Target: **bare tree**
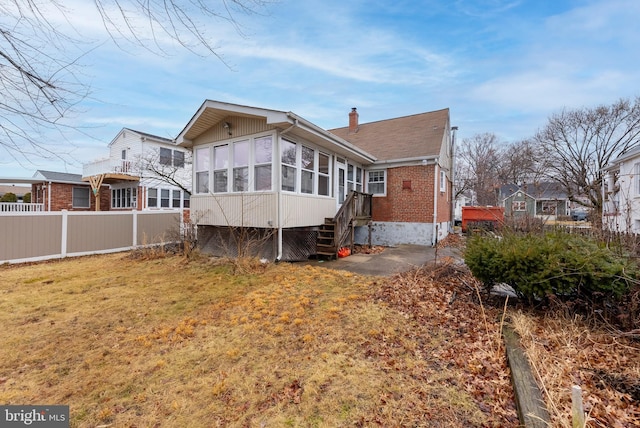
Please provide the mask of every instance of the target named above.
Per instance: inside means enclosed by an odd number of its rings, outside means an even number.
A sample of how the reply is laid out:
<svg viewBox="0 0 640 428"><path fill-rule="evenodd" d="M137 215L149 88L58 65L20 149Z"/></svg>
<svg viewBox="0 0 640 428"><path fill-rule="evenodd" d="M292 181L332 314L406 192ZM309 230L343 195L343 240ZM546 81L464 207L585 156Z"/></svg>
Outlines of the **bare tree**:
<svg viewBox="0 0 640 428"><path fill-rule="evenodd" d="M458 153L457 177L458 175L457 192L459 193L466 190L472 191L476 199L475 203L479 205L496 205L497 201L496 187L500 185L498 174L500 170L502 155L502 148L496 135L491 133L482 133L463 140Z"/></svg>
<svg viewBox="0 0 640 428"><path fill-rule="evenodd" d="M622 99L608 106L602 105L597 107L563 111L550 117L546 126L536 134L535 140L550 157L548 175L563 186L571 200L586 205L599 214L602 210L602 199L601 188L603 177L603 169L616 157L625 152L640 141L640 96L633 101ZM597 214L594 218L600 218Z"/></svg>
<svg viewBox="0 0 640 428"><path fill-rule="evenodd" d="M76 12L65 7L63 0L0 0L0 131L0 149L20 163L29 162L34 156L63 158L67 153L62 152L59 145L48 144L46 139L65 140L70 132L85 132L69 120L77 113L78 104L90 95L90 89L82 70L81 60L90 50L99 48L99 44L87 42L89 38L71 23L80 20ZM206 29L213 21L231 23L241 36L242 29L235 16L257 13L274 0L93 0L94 5L110 39L123 49L130 45L138 46L160 55L167 54L166 46L173 45L203 56L212 55L225 62L214 43L207 35Z"/></svg>
<svg viewBox="0 0 640 428"><path fill-rule="evenodd" d="M513 184L520 185L526 183L536 183L542 180L548 168L547 157L541 147L530 140L525 139L508 145L503 151L498 174L501 184Z"/></svg>
<svg viewBox="0 0 640 428"><path fill-rule="evenodd" d="M169 156L165 158L161 153L160 148L149 152L135 160L135 164L134 169L139 171L141 178L155 179L168 184L179 188L190 195L192 190L190 185L191 177L192 153L188 151L173 153ZM181 157L176 156L179 153Z"/></svg>

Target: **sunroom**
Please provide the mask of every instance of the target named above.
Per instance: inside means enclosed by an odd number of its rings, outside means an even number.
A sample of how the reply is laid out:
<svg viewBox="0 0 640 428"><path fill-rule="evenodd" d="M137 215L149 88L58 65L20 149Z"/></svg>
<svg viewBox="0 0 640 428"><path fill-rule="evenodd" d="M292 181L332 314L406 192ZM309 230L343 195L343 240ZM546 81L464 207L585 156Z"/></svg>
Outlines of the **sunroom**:
<svg viewBox="0 0 640 428"><path fill-rule="evenodd" d="M364 193L365 168L376 160L373 156L291 112L284 112L207 100L200 108L177 138L178 144L193 149L193 193L191 197L191 217L198 226L199 245L210 252L233 256L246 252L257 253L264 257L282 260L300 260L318 253L318 237L322 236L325 223L345 210L344 205L349 203L349 217L358 217L358 222L370 215L370 197ZM329 252L337 251L334 245L327 245ZM348 223L353 228L355 218L349 218ZM346 233L342 224L340 234Z"/></svg>

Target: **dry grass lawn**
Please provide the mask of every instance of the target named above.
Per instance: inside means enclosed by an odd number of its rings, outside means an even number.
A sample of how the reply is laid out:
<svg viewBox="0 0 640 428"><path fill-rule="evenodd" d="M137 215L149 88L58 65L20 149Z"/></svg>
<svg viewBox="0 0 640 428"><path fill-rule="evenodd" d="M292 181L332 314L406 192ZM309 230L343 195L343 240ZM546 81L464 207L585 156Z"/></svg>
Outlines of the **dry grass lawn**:
<svg viewBox="0 0 640 428"><path fill-rule="evenodd" d="M18 266L0 266L0 404L69 404L72 427L225 427L450 426L515 426L513 403L495 401L491 394L481 398L465 380L494 369L461 358L450 345L456 331L429 327L430 337L416 335L416 321L406 313L374 297L381 285L376 280L318 267L280 264L235 271L230 266L205 259L187 260L177 256L135 260L124 253ZM493 338L500 320L490 315L488 322L460 329L470 342L486 332ZM508 386L508 372L498 356L499 380ZM494 343L487 335L481 342L492 348ZM433 355L451 355L449 363ZM491 408L506 407L502 415ZM447 351L431 352L445 344Z"/></svg>

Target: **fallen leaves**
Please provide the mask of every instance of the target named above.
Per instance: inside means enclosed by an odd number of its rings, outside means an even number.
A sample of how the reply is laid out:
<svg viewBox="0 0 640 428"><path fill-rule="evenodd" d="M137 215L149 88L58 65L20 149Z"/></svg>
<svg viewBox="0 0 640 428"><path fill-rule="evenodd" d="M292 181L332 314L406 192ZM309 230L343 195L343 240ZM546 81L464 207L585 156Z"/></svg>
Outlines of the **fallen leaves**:
<svg viewBox="0 0 640 428"><path fill-rule="evenodd" d="M481 310L473 285L475 280L464 267L449 260L444 264L416 269L394 276L373 295L376 301L385 303L404 314L412 324L414 340L420 345L413 351L422 355L429 363L412 375L421 377L427 382L433 379L440 379L444 369L455 368L457 375L442 380L465 391L474 399L477 407L485 416L484 426L518 426L518 419L505 354L502 348L500 335L496 333L500 330L501 310L490 307ZM378 340L370 345L369 355L375 355L396 370L408 370L392 358L393 348L400 345Z"/></svg>

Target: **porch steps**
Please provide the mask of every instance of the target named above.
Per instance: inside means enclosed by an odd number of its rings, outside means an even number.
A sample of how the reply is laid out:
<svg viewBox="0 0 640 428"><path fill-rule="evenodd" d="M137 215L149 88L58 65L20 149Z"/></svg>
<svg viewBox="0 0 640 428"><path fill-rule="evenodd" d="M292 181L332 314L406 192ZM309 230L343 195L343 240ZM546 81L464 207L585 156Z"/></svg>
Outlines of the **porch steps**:
<svg viewBox="0 0 640 428"><path fill-rule="evenodd" d="M337 254L338 250L335 245L335 221L331 218L325 218L325 222L320 226L317 235L316 253L318 257L333 259L337 258Z"/></svg>

